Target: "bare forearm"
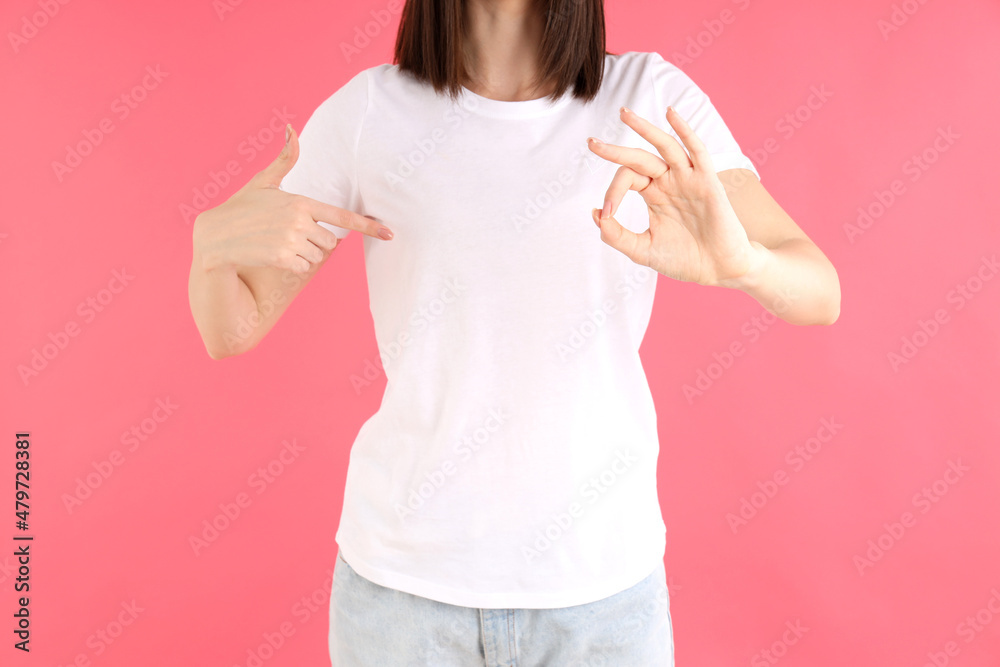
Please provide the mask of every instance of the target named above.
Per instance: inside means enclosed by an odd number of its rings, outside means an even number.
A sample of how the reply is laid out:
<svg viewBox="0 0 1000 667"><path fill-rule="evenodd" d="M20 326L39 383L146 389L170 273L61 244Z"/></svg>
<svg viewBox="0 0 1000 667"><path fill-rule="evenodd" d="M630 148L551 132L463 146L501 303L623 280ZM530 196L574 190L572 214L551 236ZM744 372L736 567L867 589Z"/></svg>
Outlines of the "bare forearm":
<svg viewBox="0 0 1000 667"><path fill-rule="evenodd" d="M807 239L795 238L787 240L774 248L768 248L757 242L751 242L760 253L760 261L745 275L725 285L746 292L771 313L792 324L799 325L830 325L839 318L841 295L839 278L835 268L815 244Z"/></svg>
<svg viewBox="0 0 1000 667"><path fill-rule="evenodd" d="M241 320L246 321L250 315L259 309L252 293L233 267L207 267L202 254L195 248L189 280L189 299L193 317L210 356L214 359L239 354L253 346L249 335L241 335L237 325Z"/></svg>

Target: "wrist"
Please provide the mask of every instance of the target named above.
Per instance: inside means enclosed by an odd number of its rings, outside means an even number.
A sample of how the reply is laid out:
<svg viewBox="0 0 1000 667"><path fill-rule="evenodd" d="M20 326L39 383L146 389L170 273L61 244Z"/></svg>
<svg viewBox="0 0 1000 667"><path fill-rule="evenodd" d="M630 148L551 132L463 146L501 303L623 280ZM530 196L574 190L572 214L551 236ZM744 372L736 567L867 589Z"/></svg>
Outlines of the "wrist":
<svg viewBox="0 0 1000 667"><path fill-rule="evenodd" d="M735 289L749 293L758 288L773 258L773 254L771 250L757 241L750 241L751 250L750 254L751 258L749 267L743 275L718 281L719 286Z"/></svg>

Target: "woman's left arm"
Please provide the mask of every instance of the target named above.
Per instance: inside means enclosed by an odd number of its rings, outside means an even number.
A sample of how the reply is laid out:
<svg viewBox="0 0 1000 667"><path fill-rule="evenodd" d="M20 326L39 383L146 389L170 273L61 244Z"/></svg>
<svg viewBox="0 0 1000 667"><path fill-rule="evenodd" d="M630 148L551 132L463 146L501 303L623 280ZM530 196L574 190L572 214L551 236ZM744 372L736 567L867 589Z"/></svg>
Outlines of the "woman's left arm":
<svg viewBox="0 0 1000 667"><path fill-rule="evenodd" d="M716 174L725 188L730 203L750 242L760 254L760 261L742 277L732 279L722 286L742 290L754 298L769 311L792 324L805 325L831 325L839 318L841 295L839 278L834 265L772 197L753 172L747 169L728 169Z"/></svg>
<svg viewBox="0 0 1000 667"><path fill-rule="evenodd" d="M675 110L669 109L666 118L683 142L687 152L670 134L623 107L621 119L657 149L659 157L641 149L589 141L590 149L599 156L621 165L607 191L603 210L594 208L594 221L601 230L601 239L633 260L675 279L742 290L758 301L765 309L793 325L828 325L838 320L840 308L840 286L837 272L830 261L765 189L752 171L745 169L729 169L716 173L706 146ZM649 206L650 228L639 235L624 228L612 217L622 198L629 189L637 191Z"/></svg>

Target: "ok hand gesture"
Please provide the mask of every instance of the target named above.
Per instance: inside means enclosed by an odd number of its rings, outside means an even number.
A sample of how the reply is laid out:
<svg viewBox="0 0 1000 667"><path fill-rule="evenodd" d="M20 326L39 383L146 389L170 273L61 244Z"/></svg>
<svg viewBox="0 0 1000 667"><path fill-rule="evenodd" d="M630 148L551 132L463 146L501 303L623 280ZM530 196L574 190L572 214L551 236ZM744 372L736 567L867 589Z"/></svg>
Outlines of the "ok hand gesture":
<svg viewBox="0 0 1000 667"><path fill-rule="evenodd" d="M749 239L728 198L724 187L717 175L706 146L676 110L668 107L667 120L687 148L688 153L671 135L622 106L621 119L658 150L659 157L643 149L606 144L592 137L588 141L589 148L598 156L621 165L607 190L603 210L593 209L594 221L601 230L601 240L639 264L648 266L669 277L711 286L729 286L763 260L762 245ZM640 235L622 227L613 216L626 192L631 189L639 192L649 208L649 228Z"/></svg>

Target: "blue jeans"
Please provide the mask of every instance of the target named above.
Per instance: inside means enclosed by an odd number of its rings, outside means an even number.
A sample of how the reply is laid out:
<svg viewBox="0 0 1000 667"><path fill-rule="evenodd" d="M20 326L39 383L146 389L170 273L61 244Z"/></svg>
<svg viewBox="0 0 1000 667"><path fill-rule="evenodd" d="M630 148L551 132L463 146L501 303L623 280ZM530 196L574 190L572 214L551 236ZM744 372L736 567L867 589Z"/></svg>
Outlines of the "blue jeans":
<svg viewBox="0 0 1000 667"><path fill-rule="evenodd" d="M362 577L338 554L334 570L330 609L329 647L332 667L673 667L673 636L665 574L662 564L637 585L596 602L563 608L541 609L480 609L450 605L378 585Z"/></svg>

